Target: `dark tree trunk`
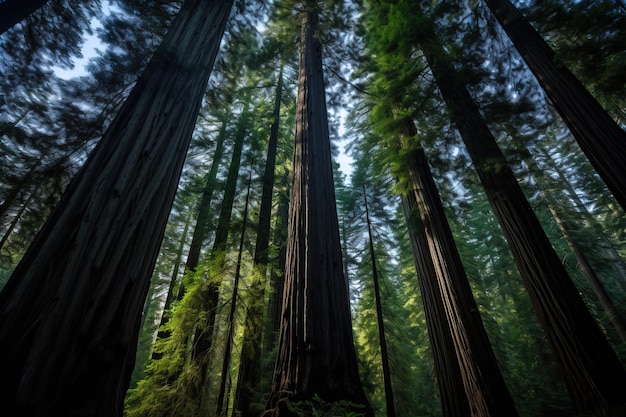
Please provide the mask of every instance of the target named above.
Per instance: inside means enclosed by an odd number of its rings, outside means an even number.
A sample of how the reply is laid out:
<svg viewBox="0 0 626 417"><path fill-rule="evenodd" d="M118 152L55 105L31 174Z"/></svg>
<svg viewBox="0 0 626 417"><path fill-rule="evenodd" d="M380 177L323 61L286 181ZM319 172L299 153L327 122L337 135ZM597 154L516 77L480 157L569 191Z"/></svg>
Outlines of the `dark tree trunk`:
<svg viewBox="0 0 626 417"><path fill-rule="evenodd" d="M435 80L466 146L491 205L504 233L540 323L554 354L575 406L581 412L594 412L625 404L626 372L597 323L590 313L552 246L481 114L466 88L458 79L454 68L432 30L427 30L421 35L420 44L433 73Z"/></svg>
<svg viewBox="0 0 626 417"><path fill-rule="evenodd" d="M242 417L257 417L262 410L251 410L252 402L258 390L261 377L261 347L263 331L263 319L265 304L265 292L271 224L272 198L273 194L278 138L282 92L282 76L283 70L281 66L276 92L273 119L268 144L268 150L263 179L263 184L254 258L254 280L250 287L249 292L244 331L238 377L234 401L234 408L241 413Z"/></svg>
<svg viewBox="0 0 626 417"><path fill-rule="evenodd" d="M0 390L3 394L3 412L9 415L121 416L124 399L133 367L142 309L199 108L233 2L190 0L185 5L123 106L81 171L69 186L60 202L30 247L0 295Z"/></svg>
<svg viewBox="0 0 626 417"><path fill-rule="evenodd" d="M310 400L317 394L324 402L348 401L366 407L359 410L369 417L374 416L360 383L351 325L351 318L343 273L328 126L321 52L318 30L318 13L316 1L306 1L304 5L301 32L299 82L294 159L294 174L290 204L289 231L280 342L267 414L286 416L294 415L287 407L295 401Z"/></svg>
<svg viewBox="0 0 626 417"><path fill-rule="evenodd" d="M626 174L626 134L582 84L567 68L554 62L554 53L541 36L509 0L485 0L487 5L498 20L552 102L560 114L591 163L621 206L626 210L626 188L624 181Z"/></svg>
<svg viewBox="0 0 626 417"><path fill-rule="evenodd" d="M226 345L224 353L220 383L217 400L216 416L224 416L228 413L224 408L224 402L228 380L230 375L230 365L231 361L235 322L235 317L238 295L242 258L244 247L248 213L249 202L251 183L251 175L249 177L243 217L243 222L239 245L238 253L232 297L228 320L228 325Z"/></svg>
<svg viewBox="0 0 626 417"><path fill-rule="evenodd" d="M441 294L427 240L421 220L414 193L410 192L403 196L403 208L407 221L413 256L417 272L418 281L428 329L428 336L434 361L435 373L441 401L443 417L470 417L471 413L459 364L456 356L454 343L449 328L448 320Z"/></svg>
<svg viewBox="0 0 626 417"><path fill-rule="evenodd" d="M376 259L367 198L365 187L363 187L364 199L364 204L369 241L369 249L372 266L372 275L374 286L376 311L379 337L385 394L386 412L386 417L395 417L396 415L391 378L391 371L389 361L385 332L378 272L376 264Z"/></svg>
<svg viewBox="0 0 626 417"><path fill-rule="evenodd" d="M249 123L250 92L246 92L247 96L237 126L231 161L228 172L215 237L210 255L210 264L208 281L201 287L202 311L206 313L206 322L196 328L191 355L200 372L196 387L197 397L203 402L206 398L201 394L207 375L213 338L213 332L217 311L220 283L216 277L220 276L224 268L232 211L236 193L244 141L246 137Z"/></svg>
<svg viewBox="0 0 626 417"><path fill-rule="evenodd" d="M0 35L24 19L47 3L48 0L6 0L0 4Z"/></svg>
<svg viewBox="0 0 626 417"><path fill-rule="evenodd" d="M274 244L278 249L278 258L272 269L270 276L270 280L271 292L269 296L268 316L271 326L271 334L266 335L266 340L265 347L267 351L273 351L276 340L275 334L279 332L280 328L284 285L284 276L286 261L286 247L289 213L289 202L288 174L285 172L281 182L286 192L279 193L278 198L278 214L274 228Z"/></svg>
<svg viewBox="0 0 626 417"><path fill-rule="evenodd" d="M502 376L484 326L451 231L423 149L415 149L408 152L409 170L413 186L412 191L420 217L425 242L428 246L422 250L429 254L435 276L430 279L438 290L445 316L448 323L462 379L472 416L518 416L517 411ZM417 133L412 121L408 121L407 133L410 138Z"/></svg>

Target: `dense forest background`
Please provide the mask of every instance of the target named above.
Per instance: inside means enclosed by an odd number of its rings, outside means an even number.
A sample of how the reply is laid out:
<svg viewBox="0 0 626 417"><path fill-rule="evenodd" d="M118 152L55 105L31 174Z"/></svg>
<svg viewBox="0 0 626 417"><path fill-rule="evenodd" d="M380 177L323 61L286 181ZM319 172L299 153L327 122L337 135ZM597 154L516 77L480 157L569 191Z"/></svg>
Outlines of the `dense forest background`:
<svg viewBox="0 0 626 417"><path fill-rule="evenodd" d="M141 315L133 372L124 401L125 416L256 416L266 408L278 354L293 171L303 15L314 5L320 22L313 36L321 48L334 182L327 195L334 196L358 368L363 389L375 416L411 416L494 415L454 409L444 392L439 358L447 348L433 339L437 324L425 272L418 259L425 247L446 261L433 269L453 268L452 300L469 300L467 305L447 307L447 320L465 324L470 335L485 333L487 339L469 336L467 344L493 353L493 357L473 358L484 375L496 370L494 379L478 383L486 398L498 379L521 417L593 415L614 412L576 402L574 376L569 380L542 325L541 317L523 268L524 245L534 247L534 235L544 234L599 329L599 335L622 364L626 361L626 225L623 196L626 176L607 181L599 165L624 173L626 146L626 7L622 1L514 1L515 6L545 40L556 68L570 71L617 126L617 134L588 120L598 119L580 96L563 86L566 99L553 99L529 66L526 55L537 56L544 46L533 44L524 53L499 22L491 1L271 1L235 0L199 110L164 231L153 231L158 251L155 263L149 265L151 280ZM183 1L147 0L51 0L0 34L0 287L5 286L71 182L77 176L115 118L177 16ZM496 207L501 190L484 178L510 169L541 228L511 231ZM581 103L585 128L616 141L595 143L617 157L617 162L590 158L560 104L565 101ZM475 110L505 158L478 154L488 146L470 141L461 127ZM295 406L322 415L358 415L350 403L329 403L315 395ZM97 50L84 60L85 40L98 38ZM424 195L410 190L429 190L427 178L432 178L434 194ZM525 243L515 244L510 234L527 236ZM146 262L142 257L127 260L129 266ZM420 253L419 235L426 229L425 242ZM70 71L85 62L81 76ZM453 77L452 89L442 86ZM120 198L110 189L108 199Z"/></svg>

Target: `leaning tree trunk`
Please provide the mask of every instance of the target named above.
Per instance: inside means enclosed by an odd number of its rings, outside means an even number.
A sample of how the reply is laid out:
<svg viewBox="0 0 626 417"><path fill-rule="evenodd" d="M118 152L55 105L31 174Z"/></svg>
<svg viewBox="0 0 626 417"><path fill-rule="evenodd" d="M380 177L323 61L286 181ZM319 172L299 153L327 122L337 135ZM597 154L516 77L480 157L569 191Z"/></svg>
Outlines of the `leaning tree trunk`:
<svg viewBox="0 0 626 417"><path fill-rule="evenodd" d="M289 235L279 350L272 387L266 413L276 416L296 416L289 409L289 404L297 401L310 400L317 394L324 402L348 401L366 407L358 410L372 417L373 412L365 396L359 376L351 326L351 318L343 273L328 126L321 52L318 30L318 11L316 1L306 1L304 7L301 30L300 60L294 159L294 174L290 204Z"/></svg>
<svg viewBox="0 0 626 417"><path fill-rule="evenodd" d="M0 296L0 370L3 413L14 415L120 416L133 367L143 304L199 109L233 1L188 0L123 106L81 171L68 187L63 197L19 264Z"/></svg>
<svg viewBox="0 0 626 417"><path fill-rule="evenodd" d="M414 192L410 192L402 196L403 208L407 222L413 257L417 273L418 282L428 330L428 336L434 363L434 369L439 391L443 417L471 417L471 411L463 383L463 380L447 318L432 259L429 252L427 240L421 220Z"/></svg>
<svg viewBox="0 0 626 417"><path fill-rule="evenodd" d="M423 149L419 148L410 151L407 155L409 172L413 188L410 192L414 195L427 247L422 249L431 256L434 276L430 278L440 297L445 316L447 320L460 370L461 376L472 416L517 416L518 414L503 378L485 329L450 228ZM406 134L411 137L417 133L412 121L407 121L408 127Z"/></svg>
<svg viewBox="0 0 626 417"><path fill-rule="evenodd" d="M618 407L626 403L626 373L621 363L588 309L560 261L480 112L465 86L457 77L455 69L432 30L425 30L419 42L439 88L465 144L491 205L504 233L540 323L554 354L575 406L579 412L601 412L612 407Z"/></svg>
<svg viewBox="0 0 626 417"><path fill-rule="evenodd" d="M626 134L576 77L564 65L557 65L554 61L554 53L550 47L513 4L506 0L484 0L500 23L557 110L591 163L621 206L626 210L626 187L623 182L626 175Z"/></svg>
<svg viewBox="0 0 626 417"><path fill-rule="evenodd" d="M263 183L254 259L254 280L248 291L248 306L244 323L244 331L239 369L234 401L234 409L241 413L242 417L248 417L257 416L263 410L252 410L254 396L258 389L261 377L261 347L263 331L263 321L265 302L265 293L267 265L269 258L269 244L271 228L271 218L274 183L282 93L283 68L281 67L276 89L273 119L268 144L268 149L263 179Z"/></svg>
<svg viewBox="0 0 626 417"><path fill-rule="evenodd" d="M0 35L24 19L47 3L49 0L6 0L0 4Z"/></svg>

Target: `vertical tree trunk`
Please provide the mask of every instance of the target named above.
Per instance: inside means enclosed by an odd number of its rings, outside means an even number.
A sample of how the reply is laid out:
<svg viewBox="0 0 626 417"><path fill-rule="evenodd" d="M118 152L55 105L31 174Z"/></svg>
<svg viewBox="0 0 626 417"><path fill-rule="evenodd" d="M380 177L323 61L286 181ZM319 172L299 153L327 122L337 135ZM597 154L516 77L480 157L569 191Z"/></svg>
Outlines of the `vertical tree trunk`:
<svg viewBox="0 0 626 417"><path fill-rule="evenodd" d="M289 234L279 349L267 414L286 416L295 415L288 408L293 401L309 400L316 394L325 402L348 401L366 406L360 410L367 416L373 415L360 382L353 339L348 301L343 273L334 187L321 52L318 30L318 7L315 1L305 1L302 21L299 80L294 158L294 174L290 204Z"/></svg>
<svg viewBox="0 0 626 417"><path fill-rule="evenodd" d="M9 415L121 416L124 398L132 371L143 304L200 105L233 2L188 0L123 106L81 171L68 187L63 197L19 264L0 296L0 390L3 394L3 411Z"/></svg>
<svg viewBox="0 0 626 417"><path fill-rule="evenodd" d="M232 211L235 198L243 147L249 125L250 109L250 94L248 90L244 103L242 111L237 124L231 162L228 171L215 237L210 255L210 271L208 279L200 289L203 306L202 311L206 313L206 320L196 330L191 354L192 360L197 365L200 372L195 389L199 400L204 403L203 388L207 375L213 338L213 333L217 310L217 305L219 297L220 282L216 277L220 276L224 268Z"/></svg>
<svg viewBox="0 0 626 417"><path fill-rule="evenodd" d="M243 224L239 244L238 253L232 297L228 320L228 326L226 344L222 366L219 390L218 392L216 414L218 416L224 416L228 413L224 408L224 400L226 392L227 384L230 374L230 368L235 322L235 316L237 304L241 266L245 240L245 235L247 224L249 202L251 183L251 175L250 173L243 215Z"/></svg>
<svg viewBox="0 0 626 417"><path fill-rule="evenodd" d="M486 3L500 23L517 49L560 114L591 163L621 206L626 210L626 187L623 182L626 177L626 134L582 84L567 68L554 62L554 52L512 3L507 0L485 0Z"/></svg>
<svg viewBox="0 0 626 417"><path fill-rule="evenodd" d="M289 213L289 200L288 196L289 190L287 186L288 180L288 174L285 172L281 182L288 192L284 193L280 193L278 197L278 216L274 228L274 237L273 239L275 246L279 248L277 262L272 268L270 281L271 291L269 299L268 316L271 326L272 334L267 335L265 346L267 351L272 351L276 342L274 334L280 331L283 294L284 286L284 276L286 261L286 247Z"/></svg>
<svg viewBox="0 0 626 417"><path fill-rule="evenodd" d="M409 151L408 156L409 170L413 186L412 190L419 213L427 248L422 249L430 255L434 274L433 281L438 291L449 327L464 387L472 416L493 417L504 415L511 416L518 415L511 396L504 381L485 329L451 231L435 184L422 148ZM408 121L407 135L411 137L417 133L412 121Z"/></svg>
<svg viewBox="0 0 626 417"><path fill-rule="evenodd" d="M254 280L249 290L249 304L246 315L238 377L234 401L234 408L241 413L242 417L256 417L263 410L251 410L251 406L261 378L261 346L263 331L263 322L266 279L269 256L269 243L271 228L271 217L278 138L282 92L283 69L281 65L276 92L273 118L268 145L268 150L263 179L263 185L254 259Z"/></svg>
<svg viewBox="0 0 626 417"><path fill-rule="evenodd" d="M48 0L6 0L0 4L0 35L24 19L48 2Z"/></svg>
<svg viewBox="0 0 626 417"><path fill-rule="evenodd" d="M626 372L585 304L555 252L481 114L466 88L457 78L456 71L432 30L425 30L419 42L425 56L428 61L440 91L459 130L495 214L499 221L522 277L540 323L555 355L559 367L578 412L602 412L608 408L625 404Z"/></svg>
<svg viewBox="0 0 626 417"><path fill-rule="evenodd" d="M383 374L384 387L385 391L386 413L386 417L395 417L396 415L391 378L391 374L384 325L378 270L376 264L376 257L374 247L369 211L365 186L363 186L364 204L369 241L369 248L372 266L372 274L374 286L377 319Z"/></svg>

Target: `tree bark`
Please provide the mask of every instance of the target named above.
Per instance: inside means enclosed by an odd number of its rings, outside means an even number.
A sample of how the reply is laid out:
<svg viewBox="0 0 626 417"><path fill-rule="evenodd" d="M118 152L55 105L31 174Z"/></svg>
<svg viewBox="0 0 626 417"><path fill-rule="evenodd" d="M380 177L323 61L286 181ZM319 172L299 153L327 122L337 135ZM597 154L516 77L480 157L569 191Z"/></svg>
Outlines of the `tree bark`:
<svg viewBox="0 0 626 417"><path fill-rule="evenodd" d="M572 399L579 412L603 412L612 407L619 407L626 403L626 397L622 395L626 388L626 372L581 297L560 261L481 114L466 88L458 79L454 68L432 30L428 29L423 32L419 43L432 71L437 84L465 144L492 207L505 235L540 323L553 352Z"/></svg>
<svg viewBox="0 0 626 417"><path fill-rule="evenodd" d="M409 170L413 186L412 191L420 217L425 246L422 250L430 256L434 275L430 278L431 284L436 290L434 295L442 301L430 304L444 309L435 315L439 318L446 317L467 399L472 416L517 416L518 414L500 371L497 361L486 332L450 228L423 150L419 148L410 151L407 156L409 161ZM413 136L417 133L412 121L408 121L408 136Z"/></svg>
<svg viewBox="0 0 626 417"><path fill-rule="evenodd" d="M570 130L583 151L622 208L626 209L626 188L623 183L626 176L626 134L582 84L567 68L554 62L554 53L550 47L513 4L506 0L485 0L485 2L504 29Z"/></svg>
<svg viewBox="0 0 626 417"><path fill-rule="evenodd" d="M33 242L0 295L0 390L3 394L3 411L9 415L121 416L124 399L132 371L142 310L152 272L202 99L233 2L188 0L123 106L81 171L68 187L60 202Z"/></svg>
<svg viewBox="0 0 626 417"><path fill-rule="evenodd" d="M312 399L316 394L326 403L345 401L365 406L359 411L370 417L374 414L365 396L359 377L351 325L351 319L342 267L341 250L335 197L322 64L321 48L318 32L318 11L316 2L307 0L304 4L301 32L299 81L294 158L294 174L290 204L289 232L279 351L269 400L266 413L276 416L296 416L290 407L294 402Z"/></svg>

